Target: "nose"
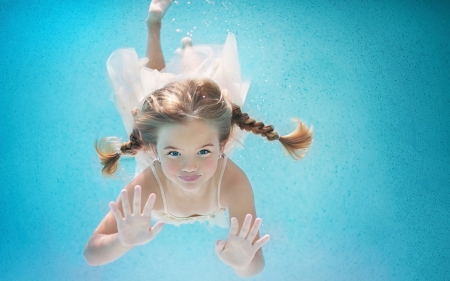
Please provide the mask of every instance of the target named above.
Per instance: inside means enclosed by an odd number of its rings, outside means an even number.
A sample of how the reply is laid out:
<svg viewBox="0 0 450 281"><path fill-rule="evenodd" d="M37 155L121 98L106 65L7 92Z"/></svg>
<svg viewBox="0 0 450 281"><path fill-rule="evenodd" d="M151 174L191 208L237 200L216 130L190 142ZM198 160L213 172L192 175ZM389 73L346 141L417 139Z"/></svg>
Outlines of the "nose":
<svg viewBox="0 0 450 281"><path fill-rule="evenodd" d="M195 172L197 169L197 164L195 160L191 159L186 159L183 164L182 169L183 172Z"/></svg>

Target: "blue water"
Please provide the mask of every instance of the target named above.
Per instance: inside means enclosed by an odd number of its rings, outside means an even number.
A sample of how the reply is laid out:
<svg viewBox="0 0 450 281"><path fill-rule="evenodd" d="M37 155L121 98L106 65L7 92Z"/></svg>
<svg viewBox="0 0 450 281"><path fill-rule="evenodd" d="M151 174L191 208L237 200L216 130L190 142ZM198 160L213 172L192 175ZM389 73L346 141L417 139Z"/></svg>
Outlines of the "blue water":
<svg viewBox="0 0 450 281"><path fill-rule="evenodd" d="M180 1L169 10L163 23L162 42L165 57L169 58L183 36L191 35L195 43L223 44L228 30L236 34L243 73L252 83L244 109L257 119L274 125L279 134L287 134L294 126L289 120L296 116L314 127L315 140L305 159L297 163L284 155L279 144L267 142L256 136L249 136L245 142L246 149L235 151L232 157L248 175L254 189L257 212L263 220L262 234L271 234L271 240L264 248L266 269L253 280L450 280L450 5L448 1L225 1ZM111 91L104 63L114 49L133 46L142 57L145 51L147 1L17 1L0 0L1 93L0 98L1 125L0 200L0 271L2 280L240 280L232 271L215 257L214 240L226 238L226 230L209 230L200 224L179 227L169 226L150 244L134 249L115 262L101 267L88 267L82 256L83 247L121 189L133 174L133 161L126 161L118 179L103 179L93 146L95 138L112 135L126 137L120 118L109 98Z"/></svg>

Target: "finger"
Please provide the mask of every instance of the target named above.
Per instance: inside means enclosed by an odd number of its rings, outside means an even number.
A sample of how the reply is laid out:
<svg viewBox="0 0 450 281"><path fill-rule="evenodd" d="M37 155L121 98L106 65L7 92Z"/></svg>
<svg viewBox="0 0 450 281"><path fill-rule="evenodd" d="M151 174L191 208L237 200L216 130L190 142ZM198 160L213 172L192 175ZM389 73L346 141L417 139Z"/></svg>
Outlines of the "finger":
<svg viewBox="0 0 450 281"><path fill-rule="evenodd" d="M215 244L215 252L217 253L221 253L219 252L223 251L225 244L225 242L221 240L217 240Z"/></svg>
<svg viewBox="0 0 450 281"><path fill-rule="evenodd" d="M126 218L131 216L131 212L128 198L127 189L126 191L125 189L121 191L122 207L125 219Z"/></svg>
<svg viewBox="0 0 450 281"><path fill-rule="evenodd" d="M151 216L151 213L153 209L156 197L156 196L153 192L148 198L146 203L144 207L143 214L145 216Z"/></svg>
<svg viewBox="0 0 450 281"><path fill-rule="evenodd" d="M266 235L256 241L253 245L254 250L256 251L264 245L270 240L270 236L268 235Z"/></svg>
<svg viewBox="0 0 450 281"><path fill-rule="evenodd" d="M240 237L245 239L247 237L251 224L252 219L252 215L251 214L247 214L243 223L239 236Z"/></svg>
<svg viewBox="0 0 450 281"><path fill-rule="evenodd" d="M134 191L133 208L133 213L136 215L140 215L141 213L141 186L137 185L136 184Z"/></svg>
<svg viewBox="0 0 450 281"><path fill-rule="evenodd" d="M262 220L260 218L256 218L254 223L252 228L251 228L250 232L247 237L247 241L248 240L251 242L253 242L255 238L256 237L260 227L262 223Z"/></svg>
<svg viewBox="0 0 450 281"><path fill-rule="evenodd" d="M237 236L238 231L239 229L239 225L238 221L234 216L232 219L231 217L230 230L229 235L232 236Z"/></svg>
<svg viewBox="0 0 450 281"><path fill-rule="evenodd" d="M119 224L123 220L122 215L118 209L118 208L115 202L110 202L109 205L111 211L115 218L117 223Z"/></svg>
<svg viewBox="0 0 450 281"><path fill-rule="evenodd" d="M158 221L152 228L151 226L150 232L152 233L153 237L154 237L159 234L159 232L163 229L164 225L164 222L160 221Z"/></svg>

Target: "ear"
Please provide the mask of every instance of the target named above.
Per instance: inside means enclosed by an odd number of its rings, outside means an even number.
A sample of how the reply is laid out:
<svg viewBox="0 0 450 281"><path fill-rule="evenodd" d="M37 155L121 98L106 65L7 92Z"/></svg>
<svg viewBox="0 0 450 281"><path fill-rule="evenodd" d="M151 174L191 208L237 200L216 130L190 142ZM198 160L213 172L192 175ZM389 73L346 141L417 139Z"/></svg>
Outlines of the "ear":
<svg viewBox="0 0 450 281"><path fill-rule="evenodd" d="M226 143L228 142L225 141L221 143L220 142L220 146L219 155L222 155L224 152Z"/></svg>
<svg viewBox="0 0 450 281"><path fill-rule="evenodd" d="M158 155L157 152L156 145L152 144L149 144L149 148L152 153L156 156Z"/></svg>

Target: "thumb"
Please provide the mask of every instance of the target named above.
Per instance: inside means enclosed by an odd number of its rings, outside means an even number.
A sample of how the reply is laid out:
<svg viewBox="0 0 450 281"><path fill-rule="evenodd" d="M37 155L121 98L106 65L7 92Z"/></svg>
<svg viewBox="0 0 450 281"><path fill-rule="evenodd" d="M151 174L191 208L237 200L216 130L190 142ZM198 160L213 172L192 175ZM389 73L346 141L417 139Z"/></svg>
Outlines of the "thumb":
<svg viewBox="0 0 450 281"><path fill-rule="evenodd" d="M165 224L161 221L157 222L154 226L149 229L150 232L154 234L152 235L155 236L163 229L164 225Z"/></svg>
<svg viewBox="0 0 450 281"><path fill-rule="evenodd" d="M216 253L217 253L221 252L224 248L225 244L225 242L221 240L217 240L215 244L215 249Z"/></svg>

